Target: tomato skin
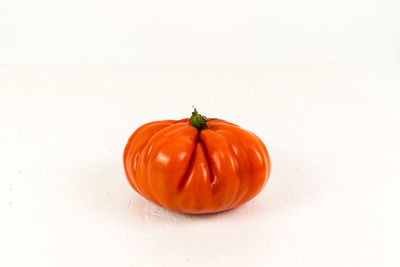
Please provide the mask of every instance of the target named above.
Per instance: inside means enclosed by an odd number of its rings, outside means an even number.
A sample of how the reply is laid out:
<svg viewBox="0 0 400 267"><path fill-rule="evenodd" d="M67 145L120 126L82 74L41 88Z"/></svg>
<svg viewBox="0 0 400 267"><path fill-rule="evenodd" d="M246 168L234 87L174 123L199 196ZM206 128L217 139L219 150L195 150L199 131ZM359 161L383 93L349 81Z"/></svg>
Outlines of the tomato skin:
<svg viewBox="0 0 400 267"><path fill-rule="evenodd" d="M250 200L258 194L265 186L269 177L271 168L269 154L263 142L254 134L238 126L223 120L213 123L200 131L189 123L189 118L179 120L169 120L150 122L139 127L130 137L124 151L123 159L126 176L132 187L141 195L154 203L171 210L186 213L197 214L218 212L236 207Z"/></svg>

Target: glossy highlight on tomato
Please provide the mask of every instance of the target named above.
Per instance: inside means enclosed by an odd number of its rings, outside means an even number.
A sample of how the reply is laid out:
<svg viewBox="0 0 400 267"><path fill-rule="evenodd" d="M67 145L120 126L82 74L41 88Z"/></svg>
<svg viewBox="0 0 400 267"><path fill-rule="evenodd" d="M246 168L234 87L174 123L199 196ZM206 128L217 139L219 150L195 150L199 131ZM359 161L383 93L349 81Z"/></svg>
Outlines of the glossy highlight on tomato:
<svg viewBox="0 0 400 267"><path fill-rule="evenodd" d="M254 134L232 123L218 119L209 119L197 113L196 108L190 119L154 121L143 125L134 132L129 139L124 150L123 161L126 175L130 184L139 194L156 204L174 211L193 214L212 213L234 208L248 201L257 195L265 186L269 177L271 168L269 154L263 142Z"/></svg>

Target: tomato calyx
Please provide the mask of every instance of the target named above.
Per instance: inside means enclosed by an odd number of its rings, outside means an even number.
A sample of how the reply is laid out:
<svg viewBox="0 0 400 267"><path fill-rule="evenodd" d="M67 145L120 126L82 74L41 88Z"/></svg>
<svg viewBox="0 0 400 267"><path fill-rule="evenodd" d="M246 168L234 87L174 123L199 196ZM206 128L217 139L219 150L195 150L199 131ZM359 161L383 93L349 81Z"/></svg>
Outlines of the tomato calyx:
<svg viewBox="0 0 400 267"><path fill-rule="evenodd" d="M198 113L197 109L193 106L194 110L190 118L189 122L192 126L196 128L200 131L206 127L207 127L211 129L211 127L206 123L213 120L219 120L215 118L208 118L205 116Z"/></svg>
<svg viewBox="0 0 400 267"><path fill-rule="evenodd" d="M198 113L197 109L194 107L193 106L194 110L190 118L189 122L192 126L196 128L200 131L204 128L205 128L207 124L207 120L205 116Z"/></svg>

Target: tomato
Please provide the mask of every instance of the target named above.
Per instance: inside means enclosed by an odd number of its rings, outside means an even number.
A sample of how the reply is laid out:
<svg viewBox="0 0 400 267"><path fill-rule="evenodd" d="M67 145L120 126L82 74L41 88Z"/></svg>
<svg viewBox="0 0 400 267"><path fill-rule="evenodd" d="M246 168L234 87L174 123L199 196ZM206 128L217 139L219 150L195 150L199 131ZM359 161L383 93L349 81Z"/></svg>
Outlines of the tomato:
<svg viewBox="0 0 400 267"><path fill-rule="evenodd" d="M197 214L218 212L236 207L248 201L257 195L266 185L271 169L269 154L263 142L254 134L232 123L217 119L209 119L199 114L195 108L190 119L154 121L141 126L132 134L127 143L124 152L123 159L126 176L131 186L141 195L154 203L171 210L179 212Z"/></svg>

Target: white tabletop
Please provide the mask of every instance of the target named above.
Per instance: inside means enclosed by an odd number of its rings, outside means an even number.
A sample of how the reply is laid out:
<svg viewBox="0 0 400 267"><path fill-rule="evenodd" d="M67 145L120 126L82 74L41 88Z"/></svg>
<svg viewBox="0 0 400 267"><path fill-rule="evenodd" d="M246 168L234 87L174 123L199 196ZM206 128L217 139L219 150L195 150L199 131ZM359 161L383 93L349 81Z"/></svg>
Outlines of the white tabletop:
<svg viewBox="0 0 400 267"><path fill-rule="evenodd" d="M370 266L399 266L400 212L400 156L400 66L394 64L332 65L219 66L97 67L0 67L0 266L66 267L77 266ZM249 203L230 211L212 215L197 216L174 213L154 205L144 199L131 189L125 177L122 164L122 152L129 135L143 123L163 119L178 119L190 116L192 104L203 114L228 120L254 132L264 141L270 153L272 164L271 177L264 191Z"/></svg>

